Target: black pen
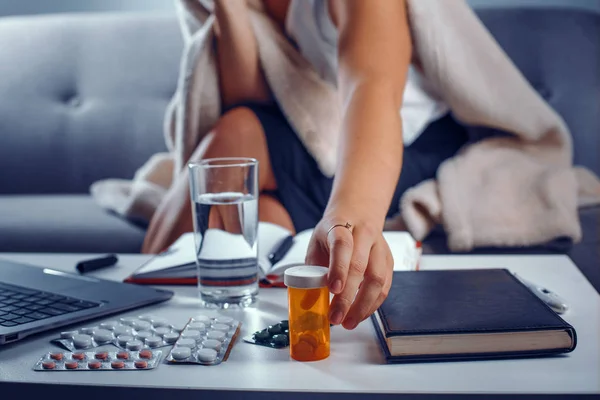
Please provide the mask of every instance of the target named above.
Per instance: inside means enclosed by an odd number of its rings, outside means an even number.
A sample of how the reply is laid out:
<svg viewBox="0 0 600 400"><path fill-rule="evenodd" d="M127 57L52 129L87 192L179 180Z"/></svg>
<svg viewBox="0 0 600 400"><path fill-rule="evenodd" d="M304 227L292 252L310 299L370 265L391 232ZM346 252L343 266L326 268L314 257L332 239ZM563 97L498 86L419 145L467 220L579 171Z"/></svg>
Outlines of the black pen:
<svg viewBox="0 0 600 400"><path fill-rule="evenodd" d="M109 255L97 258L81 261L76 265L76 268L81 274L97 270L115 265L118 261L117 256L113 254L109 254Z"/></svg>
<svg viewBox="0 0 600 400"><path fill-rule="evenodd" d="M294 238L290 235L283 240L280 245L276 248L274 252L269 255L269 260L272 266L274 265L283 259L283 258L287 253L290 249L292 247Z"/></svg>

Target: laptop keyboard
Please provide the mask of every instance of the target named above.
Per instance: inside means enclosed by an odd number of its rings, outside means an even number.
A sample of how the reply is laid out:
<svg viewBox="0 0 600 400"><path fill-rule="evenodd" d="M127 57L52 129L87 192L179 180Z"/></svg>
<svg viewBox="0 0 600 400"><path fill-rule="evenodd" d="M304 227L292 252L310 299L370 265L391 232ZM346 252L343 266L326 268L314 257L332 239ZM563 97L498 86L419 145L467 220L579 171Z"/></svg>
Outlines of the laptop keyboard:
<svg viewBox="0 0 600 400"><path fill-rule="evenodd" d="M0 283L0 326L7 327L12 327L31 322L69 313L100 306L100 303L90 302L75 298L47 292L34 290L18 286Z"/></svg>

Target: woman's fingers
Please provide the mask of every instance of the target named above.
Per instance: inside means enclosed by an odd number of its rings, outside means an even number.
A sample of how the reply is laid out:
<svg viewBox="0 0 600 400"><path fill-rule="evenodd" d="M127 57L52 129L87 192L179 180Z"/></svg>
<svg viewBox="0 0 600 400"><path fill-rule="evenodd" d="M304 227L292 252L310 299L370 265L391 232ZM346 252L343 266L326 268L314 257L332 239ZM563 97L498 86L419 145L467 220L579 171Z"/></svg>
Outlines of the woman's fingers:
<svg viewBox="0 0 600 400"><path fill-rule="evenodd" d="M347 277L349 268L353 253L354 243L354 239L350 230L344 227L336 227L326 232L327 237L326 239L329 250L329 274L328 278L330 291L335 294L339 294L343 290Z"/></svg>
<svg viewBox="0 0 600 400"><path fill-rule="evenodd" d="M335 325L342 323L346 318L346 316L352 305L366 269L373 240L370 234L366 230L356 229L353 236L349 230L344 228L336 228L330 232L329 236L330 244L330 254L339 254L343 252L343 260L336 256L332 257L330 265L330 278L331 286L337 290L337 292L333 291L336 295L332 301L330 312L330 322ZM347 238L351 238L353 245L349 248L342 244ZM339 239L335 240L340 237L346 238L343 240ZM339 250L341 246L344 250Z"/></svg>
<svg viewBox="0 0 600 400"><path fill-rule="evenodd" d="M348 313L347 317L343 324L346 329L353 329L362 321L369 317L381 304L385 299L389 291L391 285L393 264L390 260L392 256L388 257L389 249L385 240L378 240L371 250L367 267L364 275L364 279L354 302Z"/></svg>

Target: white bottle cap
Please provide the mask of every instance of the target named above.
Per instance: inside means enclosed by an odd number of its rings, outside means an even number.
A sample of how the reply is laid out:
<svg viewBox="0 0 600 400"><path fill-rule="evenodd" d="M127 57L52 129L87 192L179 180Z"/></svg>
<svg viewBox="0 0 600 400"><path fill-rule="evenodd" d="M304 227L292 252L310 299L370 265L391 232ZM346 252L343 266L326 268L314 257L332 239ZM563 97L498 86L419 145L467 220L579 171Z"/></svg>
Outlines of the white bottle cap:
<svg viewBox="0 0 600 400"><path fill-rule="evenodd" d="M317 266L298 266L287 269L284 273L284 284L289 287L305 289L319 288L327 286L327 277L329 269L325 267Z"/></svg>

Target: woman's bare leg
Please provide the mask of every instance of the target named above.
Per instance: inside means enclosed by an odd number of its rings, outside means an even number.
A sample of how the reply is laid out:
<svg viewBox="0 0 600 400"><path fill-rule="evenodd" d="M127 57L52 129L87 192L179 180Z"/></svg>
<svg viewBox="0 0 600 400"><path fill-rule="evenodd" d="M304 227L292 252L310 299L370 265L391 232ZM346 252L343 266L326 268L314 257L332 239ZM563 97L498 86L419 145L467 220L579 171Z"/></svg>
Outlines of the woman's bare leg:
<svg viewBox="0 0 600 400"><path fill-rule="evenodd" d="M274 191L277 187L275 177L272 170L266 141L262 126L252 111L246 108L240 107L230 111L222 117L193 154L190 161L198 161L202 159L220 157L250 157L259 160L259 190L261 194L259 198L259 219L263 221L272 222L292 231L295 231L290 216L280 202L271 196L262 194L263 191ZM157 253L165 249L184 233L192 231L193 227L191 203L189 191L189 175L186 167L179 175L154 215L149 225L142 249L142 253Z"/></svg>

